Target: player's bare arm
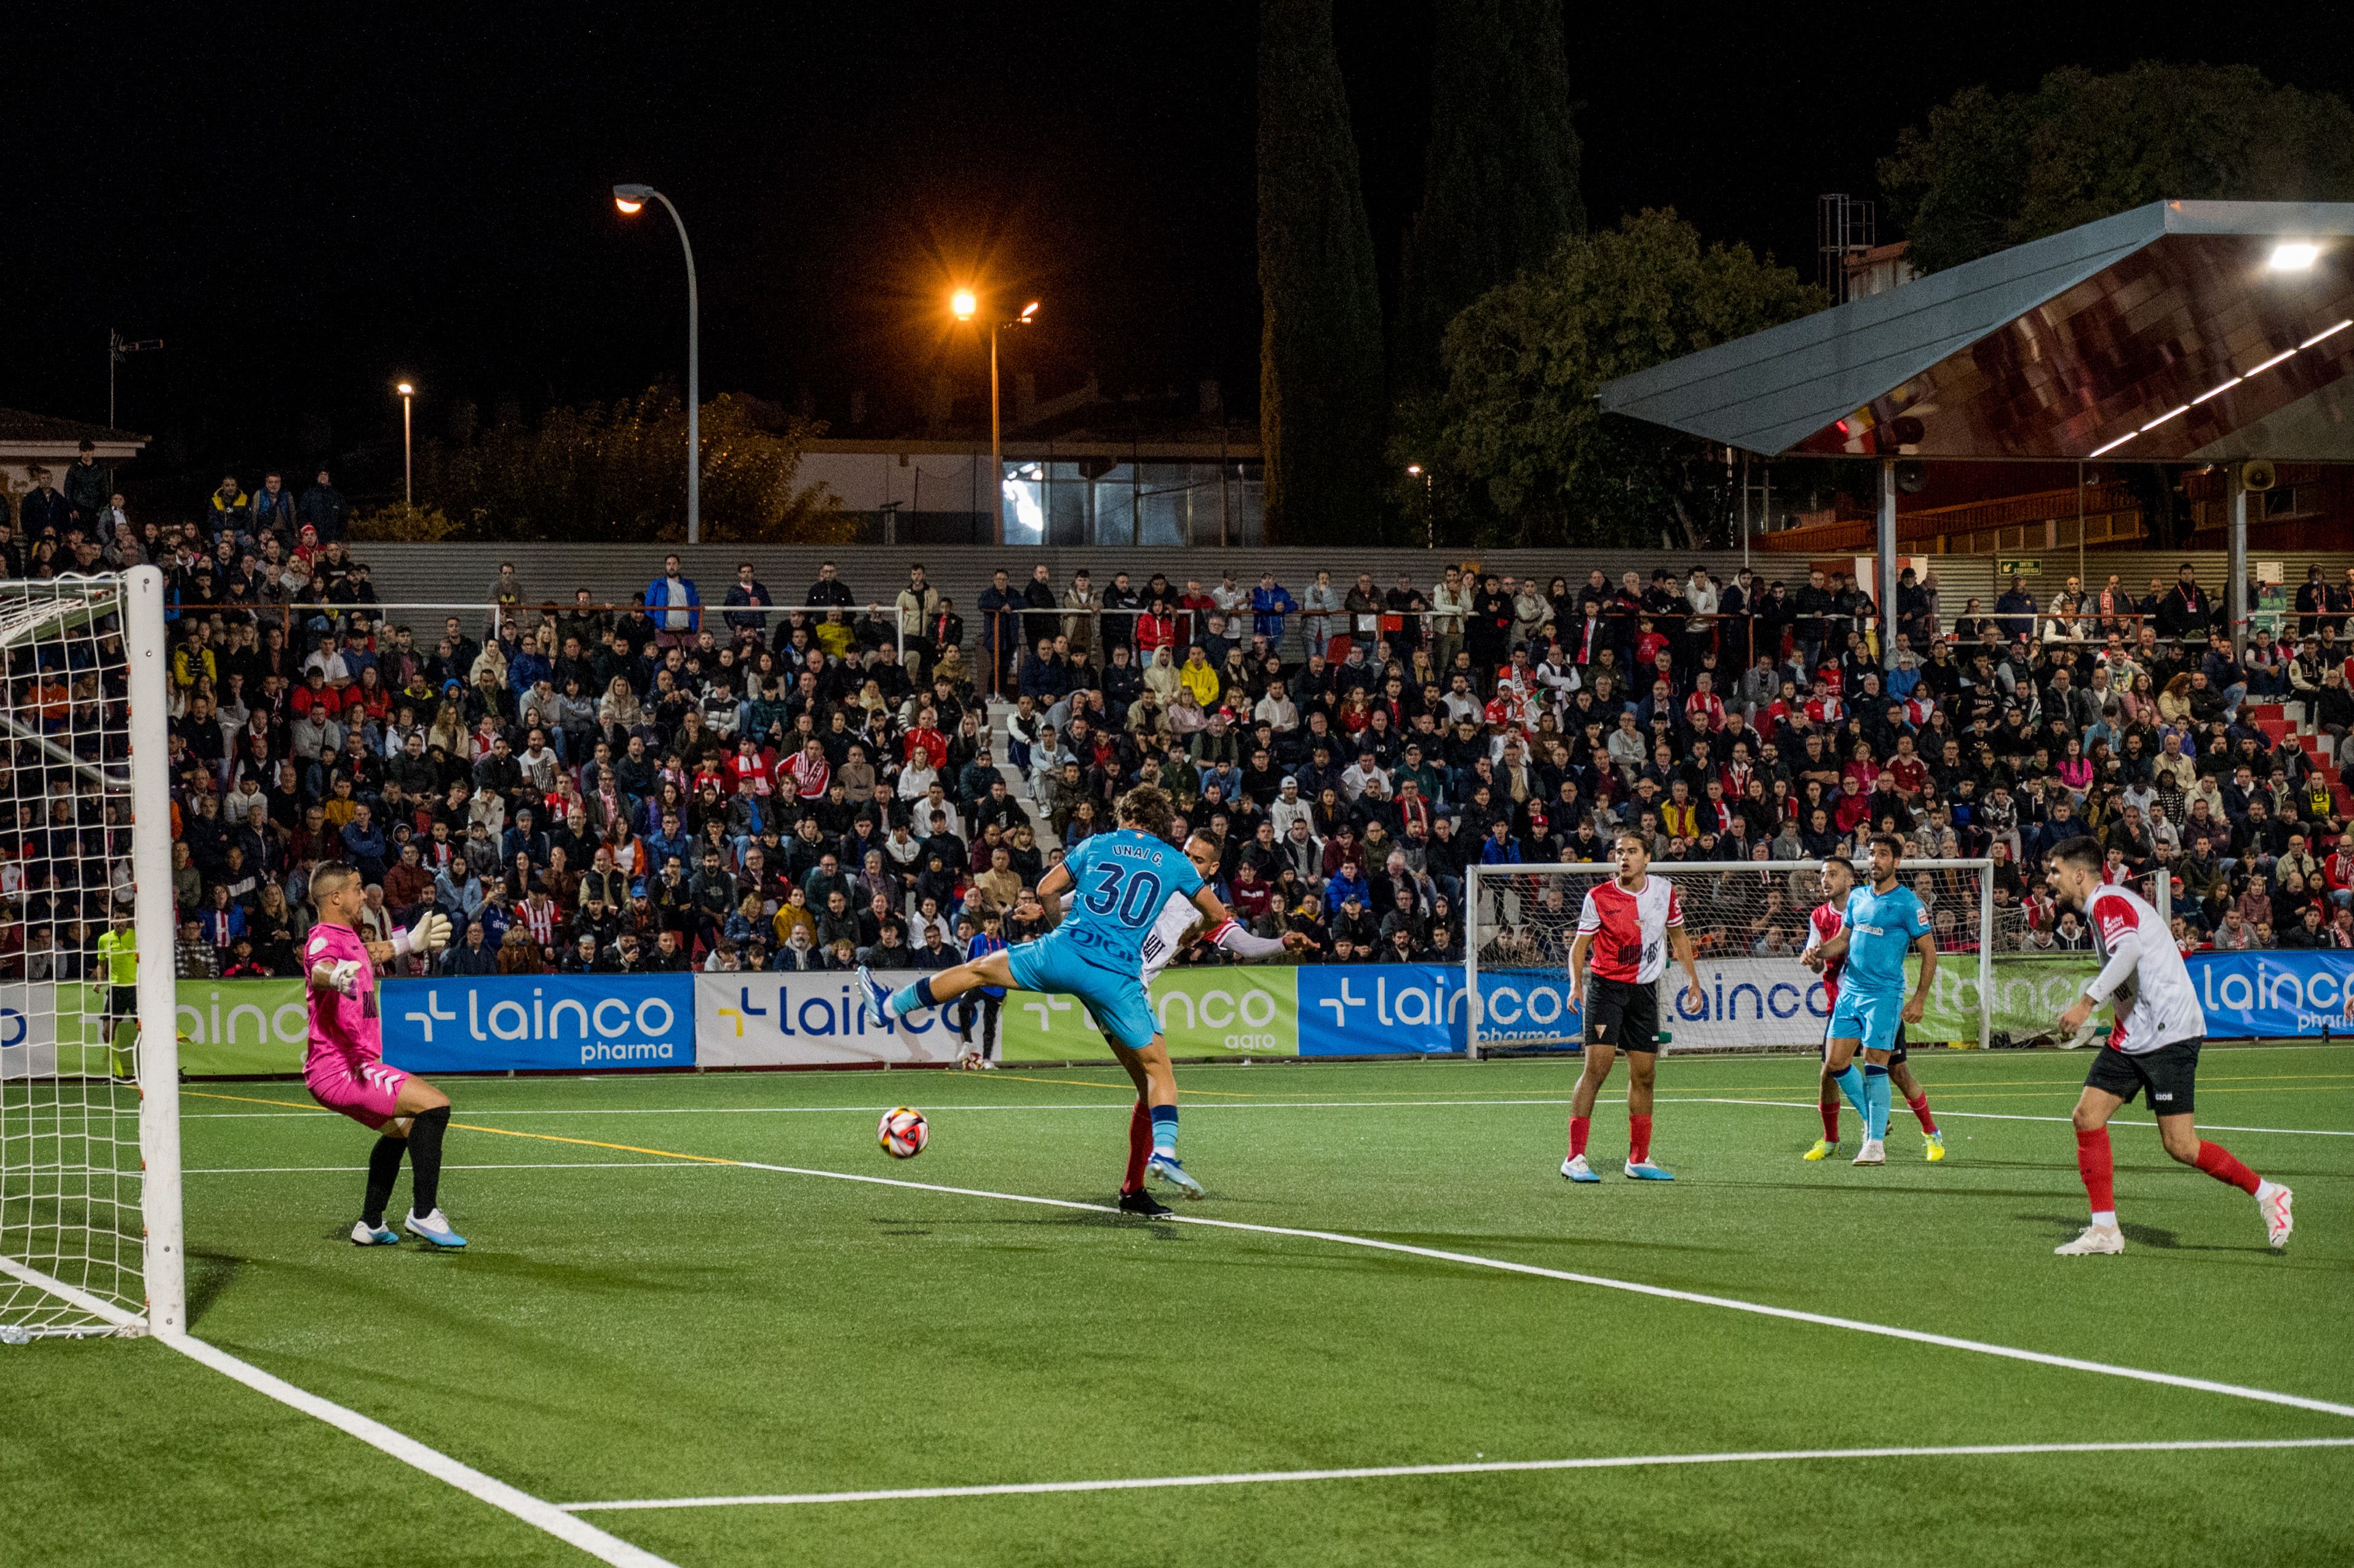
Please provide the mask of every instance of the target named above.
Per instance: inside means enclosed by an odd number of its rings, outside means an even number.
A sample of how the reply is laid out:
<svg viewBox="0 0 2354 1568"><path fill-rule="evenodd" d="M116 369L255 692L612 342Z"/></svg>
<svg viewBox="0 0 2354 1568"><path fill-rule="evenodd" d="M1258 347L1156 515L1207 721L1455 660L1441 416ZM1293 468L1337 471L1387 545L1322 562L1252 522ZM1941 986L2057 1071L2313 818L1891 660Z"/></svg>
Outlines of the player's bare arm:
<svg viewBox="0 0 2354 1568"><path fill-rule="evenodd" d="M1582 1009L1589 950L1593 940L1591 933L1579 933L1573 941L1568 959L1570 983L1568 1001L1570 1006Z"/></svg>
<svg viewBox="0 0 2354 1568"><path fill-rule="evenodd" d="M1932 935L1925 933L1915 938L1913 945L1921 960L1919 979L1901 1014L1904 1023L1921 1022L1925 1013L1925 1004L1937 968L1937 950Z"/></svg>
<svg viewBox="0 0 2354 1568"><path fill-rule="evenodd" d="M1697 969L1695 949L1686 928L1679 925L1670 928L1669 935L1671 952L1687 975L1687 1001L1694 1012L1704 1012L1706 1005L1706 998Z"/></svg>

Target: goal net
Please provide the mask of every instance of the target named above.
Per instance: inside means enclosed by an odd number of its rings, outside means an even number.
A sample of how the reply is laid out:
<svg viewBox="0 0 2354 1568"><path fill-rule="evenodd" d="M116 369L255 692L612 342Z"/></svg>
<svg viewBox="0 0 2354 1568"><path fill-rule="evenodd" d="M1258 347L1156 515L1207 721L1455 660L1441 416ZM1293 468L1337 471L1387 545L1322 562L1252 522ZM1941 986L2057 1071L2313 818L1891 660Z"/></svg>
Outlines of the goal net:
<svg viewBox="0 0 2354 1568"><path fill-rule="evenodd" d="M173 897L163 574L144 567L123 575L0 582L0 1341L45 1336L181 1331L185 1325L179 1202Z"/></svg>
<svg viewBox="0 0 2354 1568"><path fill-rule="evenodd" d="M1674 884L1701 978L1702 1001L1693 1006L1681 967L1670 958L1659 984L1659 1015L1668 1050L1811 1049L1822 1039L1829 1011L1821 978L1801 963L1812 912L1823 903L1820 861L1654 863L1649 874ZM1575 1048L1581 1042L1582 1016L1568 1001L1568 960L1585 893L1616 872L1606 863L1469 867L1467 891L1468 1045L1471 1056ZM1907 859L1900 874L1929 909L1941 960L1926 1018L1909 1036L1921 1043L1991 1044L1992 955L2014 948L2024 920L2016 906L1996 901L1991 860Z"/></svg>

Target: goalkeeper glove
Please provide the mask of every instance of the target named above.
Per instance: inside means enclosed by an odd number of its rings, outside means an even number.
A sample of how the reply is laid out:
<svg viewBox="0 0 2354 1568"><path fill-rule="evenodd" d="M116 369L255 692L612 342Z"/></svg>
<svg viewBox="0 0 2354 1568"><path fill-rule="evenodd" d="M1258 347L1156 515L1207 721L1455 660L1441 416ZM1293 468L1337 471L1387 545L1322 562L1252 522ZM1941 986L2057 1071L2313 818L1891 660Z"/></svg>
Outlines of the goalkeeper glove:
<svg viewBox="0 0 2354 1568"><path fill-rule="evenodd" d="M347 998L355 999L360 995L360 963L355 960L341 960L328 967L327 980L331 988Z"/></svg>
<svg viewBox="0 0 2354 1568"><path fill-rule="evenodd" d="M413 954L429 956L449 944L452 931L451 922L438 911L429 909L411 930L395 930L390 943L395 958Z"/></svg>

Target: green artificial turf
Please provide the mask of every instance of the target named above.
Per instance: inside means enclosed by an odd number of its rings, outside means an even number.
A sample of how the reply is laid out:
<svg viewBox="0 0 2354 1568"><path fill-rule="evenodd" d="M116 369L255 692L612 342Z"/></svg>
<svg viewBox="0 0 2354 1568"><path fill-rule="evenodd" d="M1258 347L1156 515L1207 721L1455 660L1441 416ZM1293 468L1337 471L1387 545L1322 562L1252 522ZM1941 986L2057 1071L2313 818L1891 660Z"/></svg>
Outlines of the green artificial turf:
<svg viewBox="0 0 2354 1568"><path fill-rule="evenodd" d="M1886 1446L2354 1436L2354 1419L1393 1252L664 1157L688 1154L1102 1203L1116 1185L1131 1097L1111 1065L1090 1070L456 1080L443 1205L474 1244L464 1255L349 1246L367 1136L283 1083L200 1085L183 1097L193 1321L203 1339L549 1501L792 1493L1473 1461ZM1883 1170L1797 1159L1817 1134L1811 1060L1669 1059L1653 1146L1673 1185L1623 1181L1624 1104L1599 1107L1592 1150L1603 1184L1574 1189L1556 1175L1574 1061L1184 1069L1183 1157L1212 1191L1186 1214L1347 1234L2354 1404L2354 1138L2220 1130L2209 1134L2297 1192L2297 1237L2275 1255L2247 1198L2166 1160L2137 1110L2115 1128L2124 1257L2052 1258L2084 1218L2067 1116L2084 1057L1967 1053L1918 1059L1953 1154L1934 1167L1900 1105ZM2345 1562L2354 1532L2354 1448L1824 1460L586 1514L592 1523L680 1563L1960 1563ZM576 1550L149 1341L43 1342L0 1350L0 1562L16 1563L584 1563ZM2354 1131L2354 1049L2210 1050L2199 1101L2207 1125ZM879 1112L910 1100L932 1118L931 1149L897 1163L874 1147Z"/></svg>

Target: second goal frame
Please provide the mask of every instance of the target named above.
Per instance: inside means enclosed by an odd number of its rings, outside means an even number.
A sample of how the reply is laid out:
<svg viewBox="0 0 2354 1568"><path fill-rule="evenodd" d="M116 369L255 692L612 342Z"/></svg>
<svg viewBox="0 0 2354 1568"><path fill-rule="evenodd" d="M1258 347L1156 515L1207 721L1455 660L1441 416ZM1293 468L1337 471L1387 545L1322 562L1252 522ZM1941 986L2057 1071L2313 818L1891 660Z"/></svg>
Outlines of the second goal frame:
<svg viewBox="0 0 2354 1568"><path fill-rule="evenodd" d="M1819 1040L1827 1019L1819 978L1798 964L1809 915L1820 903L1821 860L1761 861L1653 862L1649 873L1675 885L1703 977L1703 1006L1697 1013L1688 1006L1681 968L1670 959L1659 985L1667 1050L1809 1048ZM1465 889L1467 1051L1472 1059L1500 1051L1572 1048L1581 1042L1582 1018L1539 991L1565 986L1566 959L1585 891L1617 874L1608 863L1563 863L1468 866ZM1927 895L1940 950L1940 994L1955 999L1944 1014L1961 1012L1980 1049L1993 1040L1993 958L2024 920L2015 905L2007 924L1998 913L1991 858L1904 860L1901 878Z"/></svg>

